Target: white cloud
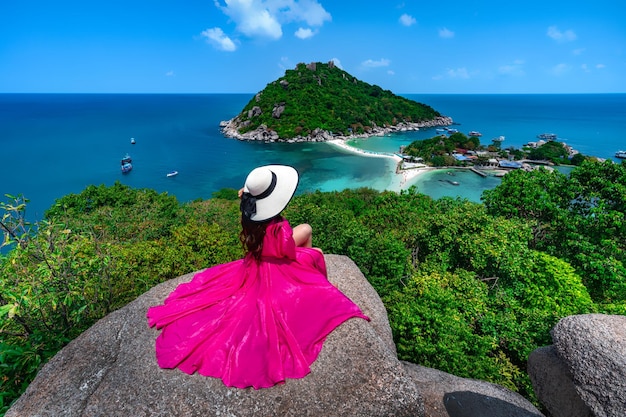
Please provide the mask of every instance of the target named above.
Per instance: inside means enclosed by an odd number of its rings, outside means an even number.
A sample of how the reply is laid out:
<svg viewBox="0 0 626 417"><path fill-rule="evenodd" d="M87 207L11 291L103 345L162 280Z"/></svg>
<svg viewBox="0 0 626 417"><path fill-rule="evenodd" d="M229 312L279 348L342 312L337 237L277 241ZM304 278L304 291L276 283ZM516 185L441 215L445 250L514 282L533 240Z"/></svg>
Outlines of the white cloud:
<svg viewBox="0 0 626 417"><path fill-rule="evenodd" d="M176 75L175 74L174 71L170 70L171 71L167 71L165 75L168 77L172 77Z"/></svg>
<svg viewBox="0 0 626 417"><path fill-rule="evenodd" d="M237 48L234 42L226 35L224 33L221 28L210 28L212 29L207 29L202 32L201 36L206 38L208 42L212 44L217 48L221 50L228 51L235 51Z"/></svg>
<svg viewBox="0 0 626 417"><path fill-rule="evenodd" d="M567 30L563 32L559 30L556 26L550 26L547 31L547 36L558 42L568 42L577 39L576 34L571 30Z"/></svg>
<svg viewBox="0 0 626 417"><path fill-rule="evenodd" d="M395 76L395 72L392 70L388 70L387 73L388 74L393 76L394 74Z"/></svg>
<svg viewBox="0 0 626 417"><path fill-rule="evenodd" d="M300 28L293 34L297 37L301 39L307 39L315 35L315 32L313 31L309 28Z"/></svg>
<svg viewBox="0 0 626 417"><path fill-rule="evenodd" d="M401 24L408 27L413 25L416 24L416 19L412 16L405 13L406 14L402 14L399 20Z"/></svg>
<svg viewBox="0 0 626 417"><path fill-rule="evenodd" d="M438 31L440 37L445 39L454 37L455 33L446 28L443 28Z"/></svg>
<svg viewBox="0 0 626 417"><path fill-rule="evenodd" d="M234 22L238 31L249 37L261 37L276 40L282 37L283 31L281 26L293 22L304 22L309 26L320 27L327 21L332 20L331 15L315 0L222 0L214 0L215 5ZM295 36L306 33L298 31Z"/></svg>
<svg viewBox="0 0 626 417"><path fill-rule="evenodd" d="M578 48L580 49L575 49L572 51L573 55L577 55L577 56L582 54L585 50L585 48Z"/></svg>
<svg viewBox="0 0 626 417"><path fill-rule="evenodd" d="M431 78L434 80L441 80L446 78L449 79L469 79L470 75L467 69L463 67L464 68L450 69L446 69L445 73L436 75Z"/></svg>
<svg viewBox="0 0 626 417"><path fill-rule="evenodd" d="M377 61L375 61L371 59L365 60L367 61L362 62L362 66L370 68L385 67L389 66L390 64L390 60L384 58Z"/></svg>
<svg viewBox="0 0 626 417"><path fill-rule="evenodd" d="M286 22L293 22L304 21L310 26L321 26L327 21L331 21L332 19L331 15L315 0L266 0L266 3L272 6L273 13L280 14L286 19ZM251 0L256 2L258 0Z"/></svg>
<svg viewBox="0 0 626 417"><path fill-rule="evenodd" d="M283 57L280 58L280 61L278 65L280 69L284 71L284 70L289 69L294 67L288 57L283 56Z"/></svg>
<svg viewBox="0 0 626 417"><path fill-rule="evenodd" d="M581 65L581 69L585 72L589 73L592 72L592 68L591 68L585 63ZM594 69L601 70L605 68L605 65L603 64L595 64L597 65L593 66Z"/></svg>
<svg viewBox="0 0 626 417"><path fill-rule="evenodd" d="M503 65L498 68L498 72L501 74L517 76L521 76L525 75L523 68L524 61L517 59L511 64L507 64Z"/></svg>
<svg viewBox="0 0 626 417"><path fill-rule="evenodd" d="M467 79L471 78L466 68L459 68L457 69L447 69L446 74L449 78L455 78Z"/></svg>
<svg viewBox="0 0 626 417"><path fill-rule="evenodd" d="M551 69L552 74L559 76L564 74L569 71L570 71L571 67L570 65L564 63L560 63L555 66Z"/></svg>

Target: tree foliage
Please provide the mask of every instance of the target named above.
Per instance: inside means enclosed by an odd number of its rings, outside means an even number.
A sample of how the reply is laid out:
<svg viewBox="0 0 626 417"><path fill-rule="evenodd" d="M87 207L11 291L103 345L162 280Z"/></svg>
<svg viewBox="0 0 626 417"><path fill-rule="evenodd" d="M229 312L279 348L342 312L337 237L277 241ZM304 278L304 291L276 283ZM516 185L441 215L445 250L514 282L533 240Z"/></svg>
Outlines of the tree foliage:
<svg viewBox="0 0 626 417"><path fill-rule="evenodd" d="M615 164L610 161L602 162L587 160L567 177L559 173L542 170L530 172L516 171L506 175L500 186L483 194L483 200L489 213L508 218L523 218L532 225L534 233L533 247L568 261L583 279L594 300L609 305L626 302L626 217L626 163Z"/></svg>
<svg viewBox="0 0 626 417"><path fill-rule="evenodd" d="M585 161L568 176L544 170L530 172L514 171L505 176L500 186L483 194L484 205L447 197L436 201L411 189L398 193L362 189L297 195L284 212L292 224L310 223L314 231L314 244L328 253L349 255L384 300L400 358L463 376L499 383L534 399L524 365L530 351L550 342L549 331L559 319L568 315L592 312L626 313L625 243L626 165ZM1 203L3 240L0 264L0 413L23 391L43 364L59 349L107 313L122 306L160 282L210 266L240 258L244 252L237 238L240 226L236 190L223 190L210 200L179 204L174 197L143 189L133 189L117 183L112 186L89 186L81 193L60 198L35 226L25 221L26 199L7 195L9 203Z"/></svg>
<svg viewBox="0 0 626 417"><path fill-rule="evenodd" d="M247 104L237 118L241 126L240 133L256 129L262 125L278 133L281 138L292 138L298 136L306 136L317 129L343 134L366 132L377 126L382 127L397 124L401 122L418 122L431 120L441 115L431 107L394 94L390 91L361 81L336 66L317 62L309 65L299 63L295 69L286 71L284 76L270 83ZM279 117L275 117L275 110L282 105L284 110ZM253 112L254 107L260 109L260 113Z"/></svg>
<svg viewBox="0 0 626 417"><path fill-rule="evenodd" d="M426 162L436 166L450 166L458 164L454 158L449 155L457 149L472 150L477 150L481 147L479 138L475 137L469 137L457 131L449 136L444 135L440 135L427 139L415 141L405 147L404 152L405 154L421 158Z"/></svg>

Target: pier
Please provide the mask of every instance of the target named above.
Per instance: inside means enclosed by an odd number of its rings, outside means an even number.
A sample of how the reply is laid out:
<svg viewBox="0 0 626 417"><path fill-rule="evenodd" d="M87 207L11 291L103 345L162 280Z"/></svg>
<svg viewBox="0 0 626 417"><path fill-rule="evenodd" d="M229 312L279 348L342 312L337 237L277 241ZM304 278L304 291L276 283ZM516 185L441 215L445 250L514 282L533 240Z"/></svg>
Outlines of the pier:
<svg viewBox="0 0 626 417"><path fill-rule="evenodd" d="M473 167L469 169L471 170L471 171L483 177L487 177L488 175L486 173L479 170Z"/></svg>

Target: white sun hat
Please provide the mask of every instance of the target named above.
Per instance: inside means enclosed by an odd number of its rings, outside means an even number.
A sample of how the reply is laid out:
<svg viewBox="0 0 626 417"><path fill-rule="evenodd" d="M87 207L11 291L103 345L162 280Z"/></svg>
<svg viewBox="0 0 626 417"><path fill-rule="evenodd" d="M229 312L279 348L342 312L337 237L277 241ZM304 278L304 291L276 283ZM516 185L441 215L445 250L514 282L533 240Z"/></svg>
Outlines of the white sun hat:
<svg viewBox="0 0 626 417"><path fill-rule="evenodd" d="M261 222L270 219L283 211L295 193L299 180L299 176L297 170L291 166L283 165L267 165L256 168L249 173L245 182L240 208L244 216L255 222Z"/></svg>

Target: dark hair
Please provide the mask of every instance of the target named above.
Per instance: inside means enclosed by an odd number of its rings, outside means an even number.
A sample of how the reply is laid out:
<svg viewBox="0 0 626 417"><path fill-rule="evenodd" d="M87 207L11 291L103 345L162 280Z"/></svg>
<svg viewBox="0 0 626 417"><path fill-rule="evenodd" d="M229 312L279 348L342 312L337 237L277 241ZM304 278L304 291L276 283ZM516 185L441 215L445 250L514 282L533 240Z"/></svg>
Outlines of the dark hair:
<svg viewBox="0 0 626 417"><path fill-rule="evenodd" d="M278 215L262 222L256 222L251 220L245 216L241 216L241 221L242 229L239 235L239 239L243 246L257 261L260 260L263 247L263 242L267 226L276 218L281 216Z"/></svg>

